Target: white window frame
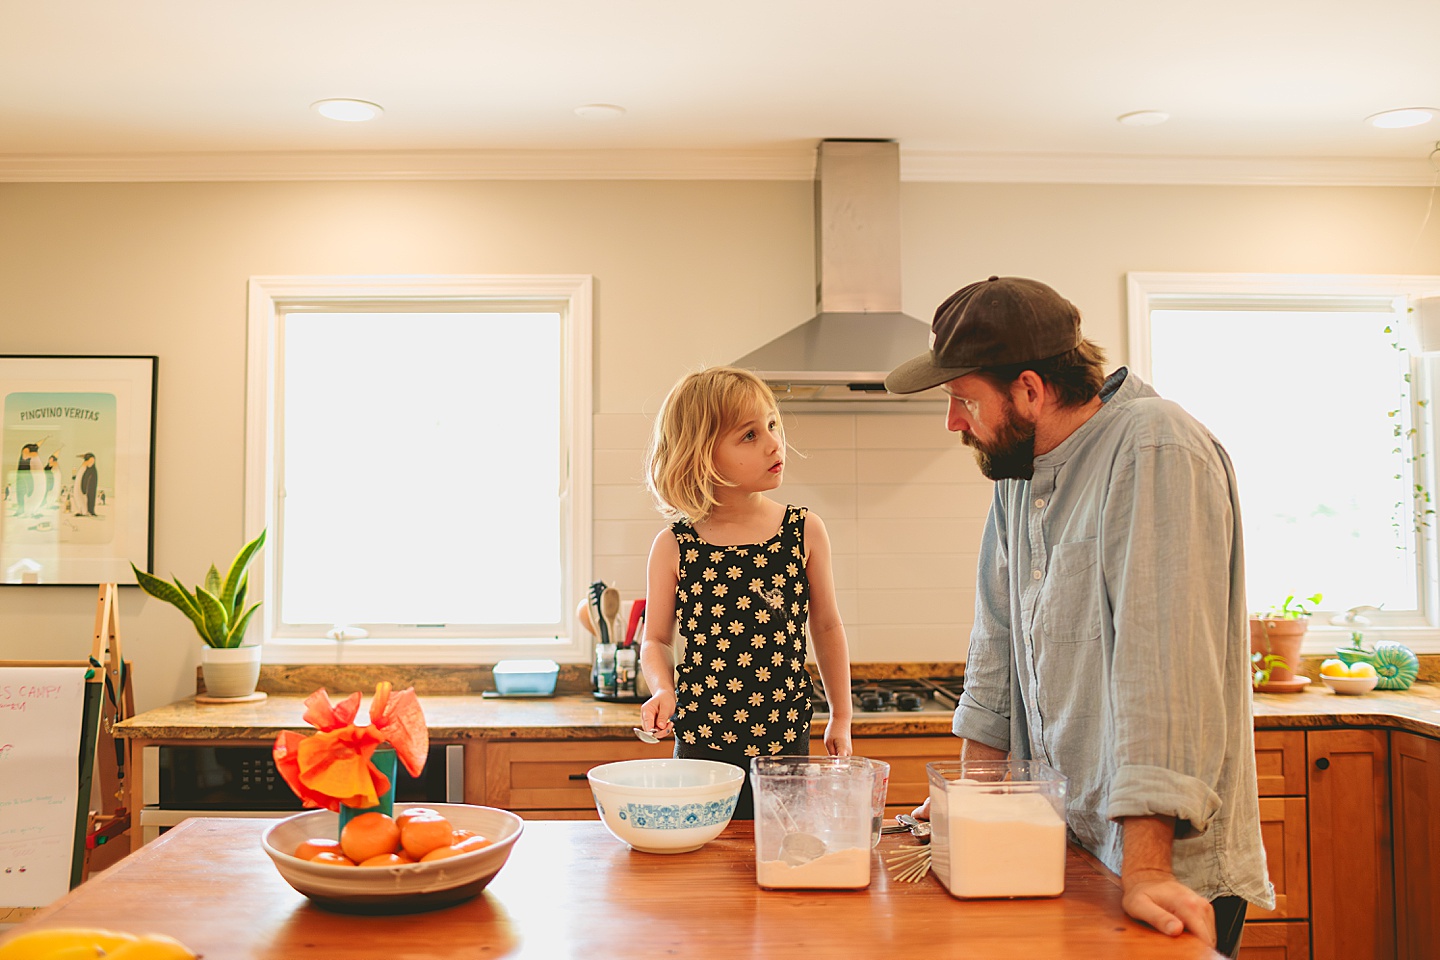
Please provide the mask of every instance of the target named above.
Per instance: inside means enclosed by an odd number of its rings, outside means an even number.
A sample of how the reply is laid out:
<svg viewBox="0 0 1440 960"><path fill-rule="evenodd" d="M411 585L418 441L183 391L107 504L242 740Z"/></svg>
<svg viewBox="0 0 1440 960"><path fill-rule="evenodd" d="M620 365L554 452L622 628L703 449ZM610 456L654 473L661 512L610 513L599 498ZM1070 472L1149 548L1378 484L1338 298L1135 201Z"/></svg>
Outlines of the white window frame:
<svg viewBox="0 0 1440 960"><path fill-rule="evenodd" d="M245 527L247 538L272 525L279 507L276 479L278 450L277 351L283 312L295 306L344 308L358 304L393 303L398 310L423 311L426 303L471 301L492 305L514 304L552 309L561 315L564 382L568 393L561 412L567 437L564 535L565 566L561 597L577 596L591 579L593 498L592 493L593 406L592 347L593 279L587 275L442 276L257 276L249 281L246 436ZM551 638L454 638L415 640L397 636L342 640L275 636L279 604L264 604L257 613L266 662L288 664L319 663L486 663L510 657L547 657L563 662L586 662L590 646L567 604L562 615L567 635ZM250 572L249 597L261 601L276 578L276 551L267 548Z"/></svg>
<svg viewBox="0 0 1440 960"><path fill-rule="evenodd" d="M1128 367L1149 383L1152 371L1150 311L1179 306L1195 308L1209 300L1233 309L1244 304L1261 310L1281 299L1289 305L1313 297L1322 308L1353 301L1387 299L1410 329L1398 332L1410 341L1412 412L1416 414L1415 397L1430 401L1417 415L1415 476L1439 501L1436 422L1431 414L1440 400L1440 344L1422 344L1417 318L1406 316L1411 301L1440 292L1440 276L1132 272L1127 274ZM1366 642L1395 639L1418 653L1440 653L1440 564L1437 560L1436 521L1418 535L1417 600L1421 615L1367 614L1372 624L1365 629ZM1329 623L1333 610L1312 618L1303 649L1307 654L1325 654L1347 641L1350 629ZM1237 353L1246 349L1244 343L1228 346ZM1223 365L1223 355L1217 352L1215 362Z"/></svg>

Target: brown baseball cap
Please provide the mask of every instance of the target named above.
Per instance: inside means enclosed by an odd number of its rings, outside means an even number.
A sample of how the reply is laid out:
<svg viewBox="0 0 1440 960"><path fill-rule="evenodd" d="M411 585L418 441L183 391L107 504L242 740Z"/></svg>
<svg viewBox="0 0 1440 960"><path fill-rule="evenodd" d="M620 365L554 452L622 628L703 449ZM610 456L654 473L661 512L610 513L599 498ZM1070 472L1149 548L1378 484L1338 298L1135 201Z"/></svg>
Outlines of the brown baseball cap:
<svg viewBox="0 0 1440 960"><path fill-rule="evenodd" d="M990 276L987 280L969 284L950 296L935 310L929 352L898 366L884 380L888 393L908 394L926 390L984 368L1037 361L1069 352L1081 344L1080 317L1077 308L1048 285L1027 278Z"/></svg>

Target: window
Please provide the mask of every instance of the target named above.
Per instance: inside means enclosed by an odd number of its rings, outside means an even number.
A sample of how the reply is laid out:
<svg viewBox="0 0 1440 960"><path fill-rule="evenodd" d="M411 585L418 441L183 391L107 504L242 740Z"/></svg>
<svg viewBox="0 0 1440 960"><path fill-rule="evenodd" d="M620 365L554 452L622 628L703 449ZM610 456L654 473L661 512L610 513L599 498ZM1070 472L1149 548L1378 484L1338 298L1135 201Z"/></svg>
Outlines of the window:
<svg viewBox="0 0 1440 960"><path fill-rule="evenodd" d="M1330 647L1345 634L1328 626L1329 615L1360 604L1381 607L1370 639L1393 638L1419 649L1440 649L1440 598L1436 595L1432 504L1425 500L1435 484L1429 411L1432 356L1422 349L1412 301L1427 290L1440 289L1440 278L1130 274L1130 366L1163 396L1179 403L1211 430L1231 454L1238 477L1246 543L1247 597L1252 610L1262 610L1290 595L1323 594L1322 615L1312 621L1313 648Z"/></svg>
<svg viewBox="0 0 1440 960"><path fill-rule="evenodd" d="M252 572L251 595L261 599L267 660L279 662L460 662L514 655L580 658L584 648L573 634L568 602L588 578L590 555L590 281L586 276L512 278L257 278L251 282L249 399L247 413L247 532L269 529L264 566Z"/></svg>

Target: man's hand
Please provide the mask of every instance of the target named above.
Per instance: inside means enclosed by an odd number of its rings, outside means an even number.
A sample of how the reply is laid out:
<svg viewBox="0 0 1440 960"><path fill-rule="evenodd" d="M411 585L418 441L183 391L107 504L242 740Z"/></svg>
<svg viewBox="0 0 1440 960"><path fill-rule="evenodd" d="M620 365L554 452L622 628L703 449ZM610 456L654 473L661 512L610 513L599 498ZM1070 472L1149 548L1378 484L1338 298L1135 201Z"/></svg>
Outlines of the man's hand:
<svg viewBox="0 0 1440 960"><path fill-rule="evenodd" d="M1151 926L1169 936L1177 936L1187 929L1209 946L1214 947L1217 942L1213 909L1209 902L1165 871L1147 871L1126 872L1122 879L1123 898L1122 905L1128 915Z"/></svg>

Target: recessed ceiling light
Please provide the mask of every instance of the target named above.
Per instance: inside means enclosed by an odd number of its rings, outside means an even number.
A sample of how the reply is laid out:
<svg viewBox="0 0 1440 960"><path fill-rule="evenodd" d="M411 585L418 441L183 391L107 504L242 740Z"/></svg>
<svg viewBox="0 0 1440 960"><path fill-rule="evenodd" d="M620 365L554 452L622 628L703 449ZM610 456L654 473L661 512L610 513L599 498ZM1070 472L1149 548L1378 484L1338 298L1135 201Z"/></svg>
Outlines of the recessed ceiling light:
<svg viewBox="0 0 1440 960"><path fill-rule="evenodd" d="M1416 126L1429 122L1435 116L1437 111L1431 108L1404 108L1380 112L1366 118L1366 122L1375 127L1382 128L1402 128Z"/></svg>
<svg viewBox="0 0 1440 960"><path fill-rule="evenodd" d="M1123 114L1116 118L1118 122L1124 125L1138 127L1161 125L1169 119L1169 114L1164 112L1151 110L1143 110Z"/></svg>
<svg viewBox="0 0 1440 960"><path fill-rule="evenodd" d="M361 100L342 98L333 98L318 101L312 104L312 108L323 116L333 120L351 122L361 122L375 119L383 113L383 109L377 104Z"/></svg>
<svg viewBox="0 0 1440 960"><path fill-rule="evenodd" d="M574 109L576 115L588 120L605 121L617 119L626 113L625 108L617 105L601 103L580 105Z"/></svg>

